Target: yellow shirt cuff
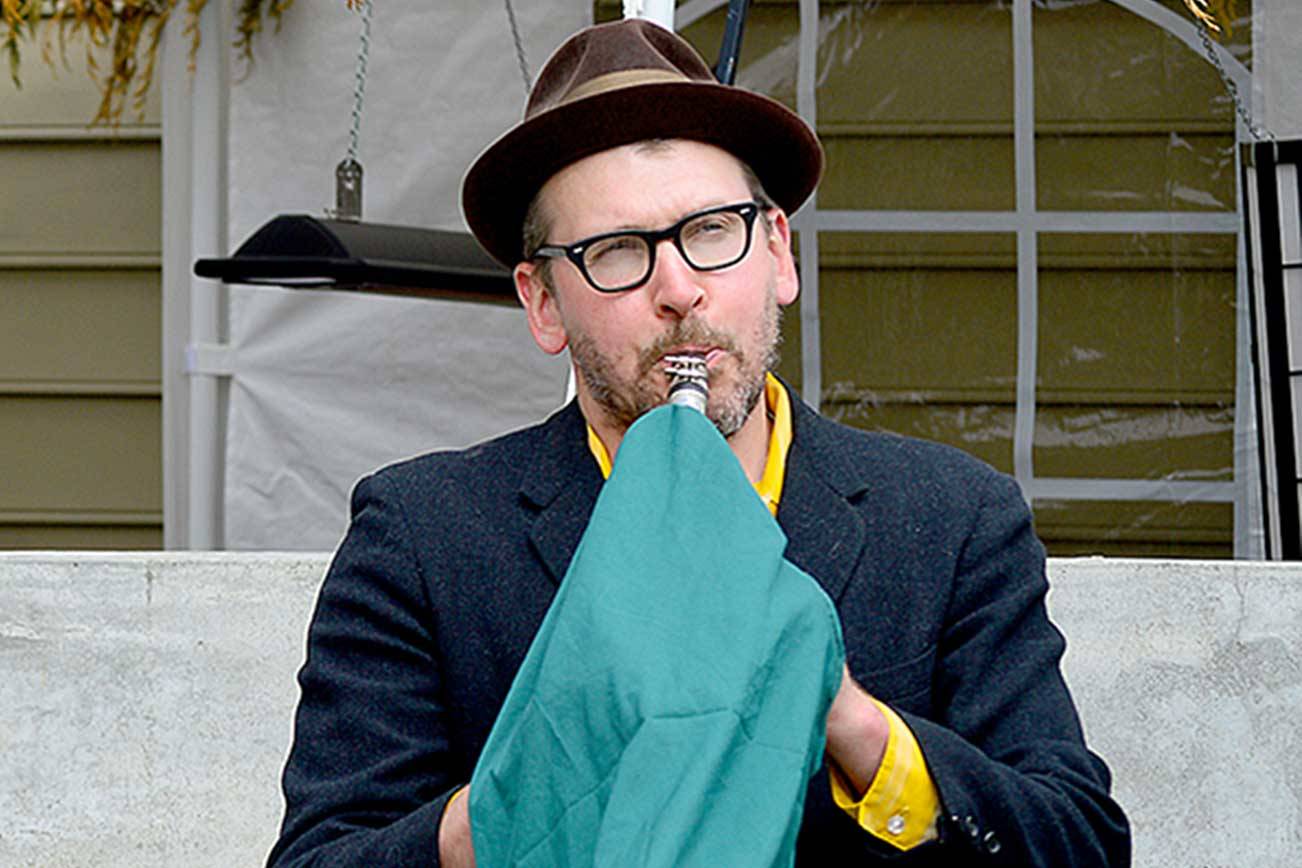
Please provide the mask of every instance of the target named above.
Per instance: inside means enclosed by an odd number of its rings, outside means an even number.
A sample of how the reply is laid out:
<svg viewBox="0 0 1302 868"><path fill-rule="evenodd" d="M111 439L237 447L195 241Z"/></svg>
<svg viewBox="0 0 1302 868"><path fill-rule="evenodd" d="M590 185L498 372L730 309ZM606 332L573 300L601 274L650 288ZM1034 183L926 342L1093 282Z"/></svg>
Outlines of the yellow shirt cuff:
<svg viewBox="0 0 1302 868"><path fill-rule="evenodd" d="M867 791L860 797L853 792L850 785L834 766L829 765L832 793L835 804L855 819L866 832L900 850L907 850L938 837L939 798L916 738L901 717L886 705L873 699L890 724L887 746L880 766Z"/></svg>

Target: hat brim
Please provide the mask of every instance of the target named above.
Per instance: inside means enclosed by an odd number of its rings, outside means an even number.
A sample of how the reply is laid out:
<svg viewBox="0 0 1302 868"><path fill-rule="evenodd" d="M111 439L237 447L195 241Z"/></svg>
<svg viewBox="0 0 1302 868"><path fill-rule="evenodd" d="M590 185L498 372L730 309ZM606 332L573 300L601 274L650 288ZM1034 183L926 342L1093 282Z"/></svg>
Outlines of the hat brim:
<svg viewBox="0 0 1302 868"><path fill-rule="evenodd" d="M467 224L486 251L509 268L523 259L522 225L530 202L548 179L563 168L583 158L614 147L650 139L687 139L712 144L735 155L753 170L774 202L789 214L798 209L817 185L823 166L822 147L806 123L787 107L768 97L734 87L702 82L640 84L587 97L546 111L510 130L483 152L468 171L462 188L462 208Z"/></svg>

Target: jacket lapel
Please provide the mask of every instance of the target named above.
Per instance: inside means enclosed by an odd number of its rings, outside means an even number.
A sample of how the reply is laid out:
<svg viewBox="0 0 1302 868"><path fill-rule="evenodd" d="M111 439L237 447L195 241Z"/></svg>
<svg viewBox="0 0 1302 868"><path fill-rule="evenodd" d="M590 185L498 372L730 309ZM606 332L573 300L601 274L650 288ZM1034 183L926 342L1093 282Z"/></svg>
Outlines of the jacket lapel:
<svg viewBox="0 0 1302 868"><path fill-rule="evenodd" d="M793 439L777 519L788 537L787 559L814 577L834 602L838 602L861 558L867 539L865 523L851 503L863 496L868 487L860 472L846 459L844 450L836 446L837 427L816 414L789 390L793 413Z"/></svg>
<svg viewBox="0 0 1302 868"><path fill-rule="evenodd" d="M566 572L585 529L603 481L598 467L587 447L585 423L576 402L572 402L547 422L539 449L521 486L521 496L526 505L536 511L529 532L530 543L552 581L559 584Z"/></svg>

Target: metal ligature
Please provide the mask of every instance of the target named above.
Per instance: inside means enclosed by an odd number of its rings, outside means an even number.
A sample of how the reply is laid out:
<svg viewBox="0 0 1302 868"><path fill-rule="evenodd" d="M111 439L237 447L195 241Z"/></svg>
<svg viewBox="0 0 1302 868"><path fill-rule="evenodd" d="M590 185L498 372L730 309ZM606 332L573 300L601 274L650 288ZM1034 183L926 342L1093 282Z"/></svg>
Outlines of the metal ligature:
<svg viewBox="0 0 1302 868"><path fill-rule="evenodd" d="M666 356L666 373L670 380L668 399L670 403L691 407L704 415L708 396L708 370L704 354L696 353L681 354Z"/></svg>

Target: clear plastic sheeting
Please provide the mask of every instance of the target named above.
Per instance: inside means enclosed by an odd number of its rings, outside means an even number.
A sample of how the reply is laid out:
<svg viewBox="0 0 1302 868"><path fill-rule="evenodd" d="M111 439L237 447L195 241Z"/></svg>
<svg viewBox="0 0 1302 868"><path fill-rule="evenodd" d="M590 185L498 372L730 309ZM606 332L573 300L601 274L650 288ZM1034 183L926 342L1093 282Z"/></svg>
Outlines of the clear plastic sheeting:
<svg viewBox="0 0 1302 868"><path fill-rule="evenodd" d="M792 382L816 383L823 412L850 424L948 442L1016 475L1032 505L1050 553L1211 557L1254 554L1254 441L1245 354L1236 151L1236 108L1182 3L1129 0L833 3L801 2L753 5L739 80L789 103L815 122L829 159L816 204L797 218L798 245L818 266L805 271L800 314L785 317L784 373ZM1221 63L1246 93L1253 9L1242 3L1242 21L1222 44ZM699 18L686 32L708 56L723 15L718 9ZM807 67L815 71L813 105L798 92ZM817 39L799 36L811 13L816 10Z"/></svg>
<svg viewBox="0 0 1302 868"><path fill-rule="evenodd" d="M224 545L231 549L331 549L337 544L348 519L347 495L357 478L385 463L434 449L465 445L542 418L563 402L567 360L545 356L530 339L522 310L371 295L236 288L229 293L230 380L225 448ZM521 116L527 91L505 4L435 4L419 0L385 0L374 5L358 156L365 169L364 220L461 230L458 186L474 155ZM360 21L342 2L295 4L276 33L255 43L256 60L230 90L229 246L234 247L276 213L320 213L333 203L334 168L348 150ZM526 69L531 76L563 38L591 20L591 6L569 0L514 4Z"/></svg>

